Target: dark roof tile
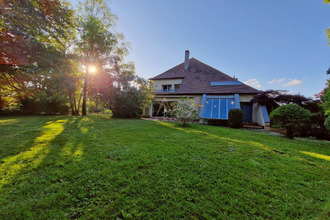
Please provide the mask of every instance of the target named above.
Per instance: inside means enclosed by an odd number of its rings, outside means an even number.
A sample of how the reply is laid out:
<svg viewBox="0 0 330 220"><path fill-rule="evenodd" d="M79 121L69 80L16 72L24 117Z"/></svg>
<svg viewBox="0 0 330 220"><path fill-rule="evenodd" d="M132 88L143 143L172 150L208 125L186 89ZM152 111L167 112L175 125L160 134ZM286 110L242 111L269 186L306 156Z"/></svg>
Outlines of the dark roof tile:
<svg viewBox="0 0 330 220"><path fill-rule="evenodd" d="M189 61L189 66L188 70L184 70L184 62L172 68L157 76L149 79L152 80L173 79L177 79L182 78L182 83L178 92L174 93L177 94L215 94L229 94L236 93L255 94L259 91L245 84L239 85L230 85L214 86L210 86L210 82L215 81L238 81L222 72L207 65L192 57ZM164 94L163 92L158 94ZM165 94L170 94L169 92Z"/></svg>

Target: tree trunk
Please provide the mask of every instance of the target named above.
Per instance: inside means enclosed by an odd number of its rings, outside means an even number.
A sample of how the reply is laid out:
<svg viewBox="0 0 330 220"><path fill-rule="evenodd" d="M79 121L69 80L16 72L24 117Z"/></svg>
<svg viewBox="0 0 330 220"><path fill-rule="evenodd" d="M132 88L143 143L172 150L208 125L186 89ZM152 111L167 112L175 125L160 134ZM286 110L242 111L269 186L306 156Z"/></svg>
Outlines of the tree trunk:
<svg viewBox="0 0 330 220"><path fill-rule="evenodd" d="M78 116L79 114L79 110L77 108L76 98L74 96L73 102L75 115Z"/></svg>
<svg viewBox="0 0 330 220"><path fill-rule="evenodd" d="M0 88L0 111L4 106L4 105L1 92L1 86Z"/></svg>
<svg viewBox="0 0 330 220"><path fill-rule="evenodd" d="M79 98L78 105L77 104L78 108L76 114L79 115L80 113L80 105L83 92L83 90L80 94Z"/></svg>
<svg viewBox="0 0 330 220"><path fill-rule="evenodd" d="M88 81L87 76L87 72L84 79L83 97L82 110L82 115L87 115L87 108L86 104L87 98L87 79Z"/></svg>
<svg viewBox="0 0 330 220"><path fill-rule="evenodd" d="M288 125L286 128L286 136L291 139L293 139L294 135L294 127L292 125Z"/></svg>
<svg viewBox="0 0 330 220"><path fill-rule="evenodd" d="M96 99L95 104L95 109L97 113L99 113L98 108L98 99Z"/></svg>
<svg viewBox="0 0 330 220"><path fill-rule="evenodd" d="M71 111L72 116L75 116L76 111L75 113L75 108L72 96L72 94L73 93L69 92L70 103Z"/></svg>

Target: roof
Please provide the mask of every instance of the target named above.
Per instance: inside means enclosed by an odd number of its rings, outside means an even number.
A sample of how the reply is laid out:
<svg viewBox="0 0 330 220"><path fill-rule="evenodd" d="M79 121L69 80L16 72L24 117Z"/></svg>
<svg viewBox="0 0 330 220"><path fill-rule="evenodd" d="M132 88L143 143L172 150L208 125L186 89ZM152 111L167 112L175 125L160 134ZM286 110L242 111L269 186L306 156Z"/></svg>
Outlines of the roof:
<svg viewBox="0 0 330 220"><path fill-rule="evenodd" d="M163 92L160 94L237 94L255 94L259 92L259 91L243 83L238 83L237 79L233 78L218 70L209 66L194 58L190 58L189 61L189 66L188 70L184 70L184 62L150 79L151 80L178 79L182 79L182 82L178 91L179 92L169 92L167 93ZM211 82L226 82L224 83L216 83L211 86Z"/></svg>

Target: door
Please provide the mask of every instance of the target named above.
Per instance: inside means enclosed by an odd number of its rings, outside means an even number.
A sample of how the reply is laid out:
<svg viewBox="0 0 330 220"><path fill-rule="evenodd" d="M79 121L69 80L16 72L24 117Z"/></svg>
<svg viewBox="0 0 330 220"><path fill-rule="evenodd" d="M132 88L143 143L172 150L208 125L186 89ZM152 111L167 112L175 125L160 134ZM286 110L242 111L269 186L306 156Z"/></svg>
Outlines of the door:
<svg viewBox="0 0 330 220"><path fill-rule="evenodd" d="M241 109L243 112L243 122L252 122L252 103L240 103Z"/></svg>

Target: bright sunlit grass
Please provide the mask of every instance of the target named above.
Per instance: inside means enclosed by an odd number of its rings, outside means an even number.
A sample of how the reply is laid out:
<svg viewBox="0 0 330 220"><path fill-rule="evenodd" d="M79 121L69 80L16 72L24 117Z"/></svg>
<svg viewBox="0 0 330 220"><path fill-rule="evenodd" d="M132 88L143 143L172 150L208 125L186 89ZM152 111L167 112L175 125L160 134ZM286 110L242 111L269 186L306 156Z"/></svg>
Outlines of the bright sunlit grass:
<svg viewBox="0 0 330 220"><path fill-rule="evenodd" d="M125 120L111 119L105 115L93 115L86 117L71 117L67 116L0 118L0 175L1 179L0 198L0 219L91 219L95 218L104 219L251 219L327 219L330 210L329 143L324 141L293 140L252 131L199 125L182 128L173 123L138 120Z"/></svg>
<svg viewBox="0 0 330 220"><path fill-rule="evenodd" d="M329 161L330 161L330 156L325 155L312 152L300 151L300 152L314 157L322 159Z"/></svg>
<svg viewBox="0 0 330 220"><path fill-rule="evenodd" d="M55 139L55 137L59 135L64 129L64 125L68 120L58 120L55 122L48 122L43 128L43 134L35 139L31 147L25 151L15 155L3 158L2 159L2 163L0 167L0 176L1 180L0 185L0 190L5 184L9 184L14 176L19 175L22 170L27 171L30 169L36 168L43 160L49 152L51 147L51 141Z"/></svg>

